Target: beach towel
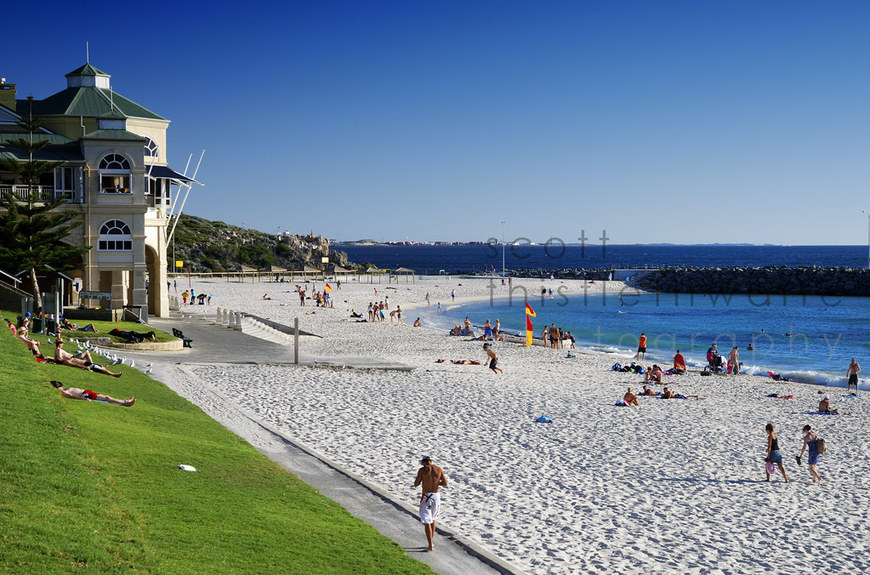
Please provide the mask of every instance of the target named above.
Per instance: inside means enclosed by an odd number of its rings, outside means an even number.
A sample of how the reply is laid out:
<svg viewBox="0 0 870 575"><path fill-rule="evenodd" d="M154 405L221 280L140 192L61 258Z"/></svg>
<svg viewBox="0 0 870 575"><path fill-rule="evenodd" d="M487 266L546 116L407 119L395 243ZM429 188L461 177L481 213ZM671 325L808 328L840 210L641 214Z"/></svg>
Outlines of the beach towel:
<svg viewBox="0 0 870 575"><path fill-rule="evenodd" d="M850 394L844 394L843 397L850 398L860 398L861 396L861 395L854 393Z"/></svg>
<svg viewBox="0 0 870 575"><path fill-rule="evenodd" d="M809 411L806 411L805 414L812 415L828 415L830 416L839 415L841 414L830 412Z"/></svg>

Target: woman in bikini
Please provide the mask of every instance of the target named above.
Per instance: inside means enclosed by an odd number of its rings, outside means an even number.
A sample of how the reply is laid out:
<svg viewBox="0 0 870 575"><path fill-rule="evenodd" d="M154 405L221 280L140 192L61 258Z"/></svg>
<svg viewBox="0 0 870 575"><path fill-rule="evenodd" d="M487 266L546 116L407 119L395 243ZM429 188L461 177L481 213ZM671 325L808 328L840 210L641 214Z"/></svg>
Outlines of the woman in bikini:
<svg viewBox="0 0 870 575"><path fill-rule="evenodd" d="M765 428L767 435L767 439L766 462L772 462L776 464L783 476L785 483L789 483L787 475L782 463L782 456L779 448L777 435L774 432L774 427L772 423L768 423ZM770 474L765 466L766 481L770 482Z"/></svg>

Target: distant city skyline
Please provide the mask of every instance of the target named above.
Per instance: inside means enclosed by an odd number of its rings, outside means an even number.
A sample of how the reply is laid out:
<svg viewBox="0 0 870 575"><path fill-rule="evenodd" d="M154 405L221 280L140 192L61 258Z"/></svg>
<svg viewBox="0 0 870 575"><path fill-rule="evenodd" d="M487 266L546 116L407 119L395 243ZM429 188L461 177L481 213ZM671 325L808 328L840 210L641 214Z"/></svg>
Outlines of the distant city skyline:
<svg viewBox="0 0 870 575"><path fill-rule="evenodd" d="M271 233L314 233L339 241L473 241L558 238L576 244L583 230L592 244L604 229L613 244L698 244L867 245L870 207L870 34L870 5L863 2L620 2L417 2L247 4L232 9L160 2L146 7L107 6L87 0L75 5L51 1L43 5L52 16L3 60L0 76L17 85L19 98L44 98L65 88L64 75L85 63L87 41L91 64L110 75L114 90L171 121L167 154L172 168L190 173L204 148L204 158L184 213ZM19 4L5 11L10 22L24 22L32 11Z"/></svg>

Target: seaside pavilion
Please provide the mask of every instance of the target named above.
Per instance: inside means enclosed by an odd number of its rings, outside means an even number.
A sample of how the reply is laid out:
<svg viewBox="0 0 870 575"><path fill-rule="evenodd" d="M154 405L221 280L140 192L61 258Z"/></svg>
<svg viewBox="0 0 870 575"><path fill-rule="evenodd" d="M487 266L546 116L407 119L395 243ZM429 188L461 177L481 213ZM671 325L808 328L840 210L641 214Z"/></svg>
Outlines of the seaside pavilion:
<svg viewBox="0 0 870 575"><path fill-rule="evenodd" d="M61 195L68 200L61 208L81 211L84 222L65 240L71 245L92 247L83 257L78 268L66 274L72 278L64 287L65 305L77 304L79 292L110 294L111 298L102 300L101 307L112 310L113 319L119 319L125 308L143 316L168 316L169 298L167 286L167 233L172 215L172 202L180 186L188 188L195 181L167 166L167 131L170 121L113 91L110 84L110 75L87 63L66 75L66 89L40 100L17 98L16 86L0 78L0 157L13 157L24 163L29 159L21 150L8 144L9 140L29 137L15 122L32 116L41 120L42 129L34 135L34 141L48 140L50 145L34 155L34 159L57 162L53 172L44 175L37 190L42 200ZM24 202L30 191L13 173L0 171L0 193L10 191ZM52 291L56 278L39 279L41 291Z"/></svg>

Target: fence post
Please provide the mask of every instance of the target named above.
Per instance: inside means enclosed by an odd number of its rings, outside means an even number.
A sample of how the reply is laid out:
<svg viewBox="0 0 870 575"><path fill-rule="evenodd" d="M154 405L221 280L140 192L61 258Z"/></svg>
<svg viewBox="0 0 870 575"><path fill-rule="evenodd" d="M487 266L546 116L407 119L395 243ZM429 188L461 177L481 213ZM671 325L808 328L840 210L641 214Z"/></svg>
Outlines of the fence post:
<svg viewBox="0 0 870 575"><path fill-rule="evenodd" d="M299 364L299 317L294 318L294 364L297 365Z"/></svg>

